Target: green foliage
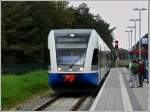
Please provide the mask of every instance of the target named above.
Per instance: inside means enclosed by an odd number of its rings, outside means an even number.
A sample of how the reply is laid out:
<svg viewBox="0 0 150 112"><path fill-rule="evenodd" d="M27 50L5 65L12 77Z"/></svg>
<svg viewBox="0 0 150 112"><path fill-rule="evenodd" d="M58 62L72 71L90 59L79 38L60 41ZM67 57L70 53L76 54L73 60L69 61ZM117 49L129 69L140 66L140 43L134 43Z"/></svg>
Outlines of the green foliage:
<svg viewBox="0 0 150 112"><path fill-rule="evenodd" d="M138 69L139 65L136 63L132 63L131 68L131 70L134 74L138 73Z"/></svg>
<svg viewBox="0 0 150 112"><path fill-rule="evenodd" d="M24 1L19 2L17 1L9 2L11 1L2 1L1 7L2 13L2 47L2 63L47 63L49 58L49 53L47 47L47 40L48 34L51 29L55 29L76 28L90 28L95 29L110 48L113 49L113 45L112 44L113 40L112 33L115 28L110 29L110 25L103 20L100 16L101 15L96 15L89 13L89 9L87 5L85 3L81 4L78 8L70 7L68 6L68 2L64 1L56 1L58 2L50 1L44 1L46 2L38 1L34 2Z"/></svg>
<svg viewBox="0 0 150 112"><path fill-rule="evenodd" d="M2 108L7 108L20 102L29 97L34 96L42 91L42 92L47 90L49 89L48 86L47 75L47 71L35 71L37 72L32 72L22 75L19 76L15 75L3 75L1 80L2 86L1 84L2 92L2 97L1 95L2 101L1 100L2 105Z"/></svg>

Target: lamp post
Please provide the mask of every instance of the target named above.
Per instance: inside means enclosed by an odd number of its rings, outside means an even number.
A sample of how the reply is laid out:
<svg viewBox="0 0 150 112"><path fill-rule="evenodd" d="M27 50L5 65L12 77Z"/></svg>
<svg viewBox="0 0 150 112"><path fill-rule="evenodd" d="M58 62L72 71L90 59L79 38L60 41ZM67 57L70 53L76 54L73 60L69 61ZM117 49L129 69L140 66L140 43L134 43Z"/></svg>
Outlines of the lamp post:
<svg viewBox="0 0 150 112"><path fill-rule="evenodd" d="M130 48L130 31L126 31L128 30L124 31L128 33L128 51Z"/></svg>
<svg viewBox="0 0 150 112"><path fill-rule="evenodd" d="M135 8L132 10L137 11L139 11L139 59L141 59L141 45L140 41L141 35L141 12L147 10L146 8Z"/></svg>
<svg viewBox="0 0 150 112"><path fill-rule="evenodd" d="M129 48L128 47L127 43L130 43L128 41L130 40L126 39L126 50L128 51ZM126 63L127 63L129 59L128 52L126 52ZM128 34L128 39L129 37L129 32ZM129 31L124 31L127 32Z"/></svg>
<svg viewBox="0 0 150 112"><path fill-rule="evenodd" d="M134 33L135 39L134 41L135 43L136 46L136 22L140 20L138 19L131 19L128 21L134 21L135 25L135 33L134 31L135 35Z"/></svg>
<svg viewBox="0 0 150 112"><path fill-rule="evenodd" d="M135 26L130 26L126 27L131 29L131 32L130 30L131 34L131 51L132 49L132 32L133 32L132 28L135 28Z"/></svg>
<svg viewBox="0 0 150 112"><path fill-rule="evenodd" d="M128 49L129 51L131 47L130 46L130 33L131 31L126 30L125 32L129 33L128 34ZM130 54L128 57L128 60L130 60Z"/></svg>

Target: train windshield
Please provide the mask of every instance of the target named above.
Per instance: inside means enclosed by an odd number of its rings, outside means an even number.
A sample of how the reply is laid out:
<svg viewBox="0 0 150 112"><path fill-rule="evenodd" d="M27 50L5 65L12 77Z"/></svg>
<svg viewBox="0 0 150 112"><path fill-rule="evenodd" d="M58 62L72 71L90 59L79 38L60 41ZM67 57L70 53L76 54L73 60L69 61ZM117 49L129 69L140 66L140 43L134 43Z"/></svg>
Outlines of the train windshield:
<svg viewBox="0 0 150 112"><path fill-rule="evenodd" d="M55 31L54 35L55 37L56 49L56 53L57 65L65 65L69 66L68 65L72 67L72 65L74 69L75 66L73 65L83 65L85 61L85 56L86 52L89 39L91 34L91 30L67 30L67 32L64 30L60 31Z"/></svg>
<svg viewBox="0 0 150 112"><path fill-rule="evenodd" d="M71 66L76 65L83 65L85 60L86 49L84 48L60 48L58 49L57 50L57 64L60 65L73 65Z"/></svg>

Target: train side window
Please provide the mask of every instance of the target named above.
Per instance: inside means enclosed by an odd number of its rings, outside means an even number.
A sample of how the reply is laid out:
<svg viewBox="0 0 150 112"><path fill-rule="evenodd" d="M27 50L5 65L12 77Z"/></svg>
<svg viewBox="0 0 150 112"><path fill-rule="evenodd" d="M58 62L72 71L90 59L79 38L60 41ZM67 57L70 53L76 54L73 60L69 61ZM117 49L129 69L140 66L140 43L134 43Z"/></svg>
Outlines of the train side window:
<svg viewBox="0 0 150 112"><path fill-rule="evenodd" d="M98 65L98 49L94 49L92 61L92 65Z"/></svg>

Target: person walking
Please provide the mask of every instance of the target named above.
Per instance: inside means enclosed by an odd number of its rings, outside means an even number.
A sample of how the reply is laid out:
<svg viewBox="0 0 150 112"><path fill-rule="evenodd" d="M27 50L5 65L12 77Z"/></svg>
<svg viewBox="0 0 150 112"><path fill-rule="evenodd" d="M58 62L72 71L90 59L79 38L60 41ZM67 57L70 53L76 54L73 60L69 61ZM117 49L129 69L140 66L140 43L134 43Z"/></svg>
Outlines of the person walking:
<svg viewBox="0 0 150 112"><path fill-rule="evenodd" d="M143 87L143 82L144 70L144 62L142 58L140 61L139 59L139 82L140 86L138 87Z"/></svg>
<svg viewBox="0 0 150 112"><path fill-rule="evenodd" d="M130 62L128 67L129 71L128 74L129 72L129 77L128 82L132 82L132 73L131 69L132 61Z"/></svg>
<svg viewBox="0 0 150 112"><path fill-rule="evenodd" d="M139 65L137 61L135 60L132 61L131 70L131 88L138 87L137 81L138 79L138 72L139 68L138 70L139 66Z"/></svg>

